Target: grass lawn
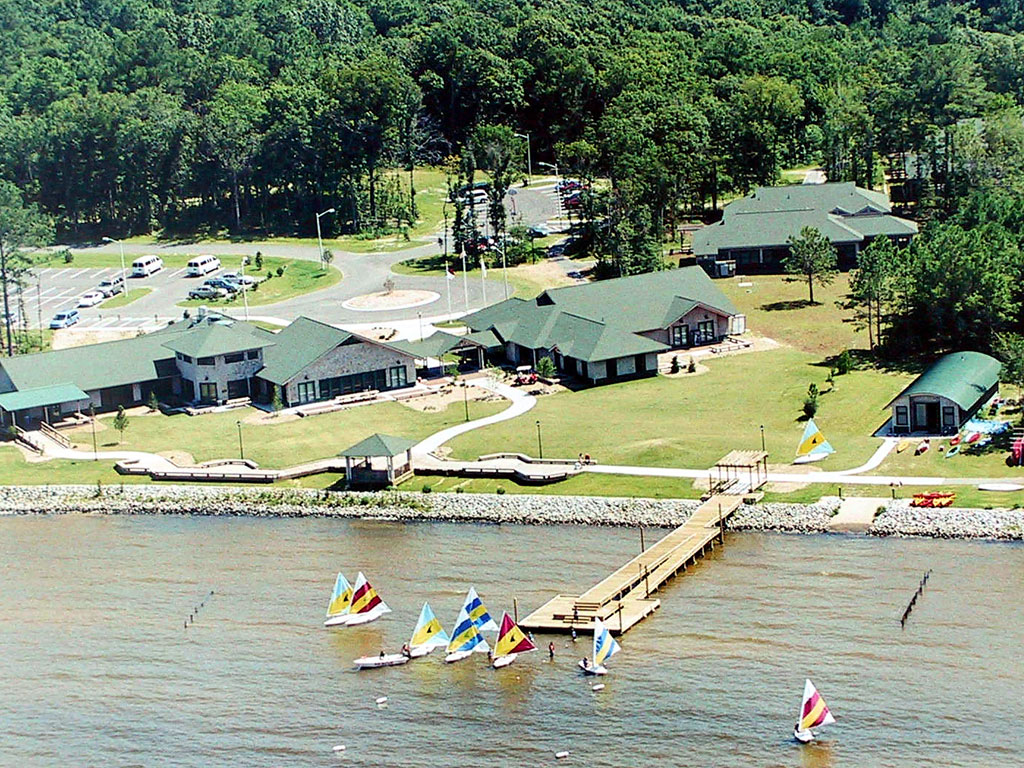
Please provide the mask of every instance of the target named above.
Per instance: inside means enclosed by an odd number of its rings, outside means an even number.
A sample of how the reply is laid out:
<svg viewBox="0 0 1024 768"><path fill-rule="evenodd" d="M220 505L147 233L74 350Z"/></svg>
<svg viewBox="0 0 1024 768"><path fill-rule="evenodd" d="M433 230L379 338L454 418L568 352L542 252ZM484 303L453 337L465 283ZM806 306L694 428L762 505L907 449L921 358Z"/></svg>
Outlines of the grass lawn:
<svg viewBox="0 0 1024 768"><path fill-rule="evenodd" d="M715 281L716 283L747 318L747 327L754 333L823 357L836 354L843 349L868 349L867 330L857 331L852 318L852 312L837 307L836 302L844 299L849 291L849 273L840 273L831 285L815 287L815 305L808 304L808 291L806 282L789 275L754 275Z"/></svg>
<svg viewBox="0 0 1024 768"><path fill-rule="evenodd" d="M125 306L149 294L153 289L149 287L143 287L139 288L133 288L125 292L119 294L101 303L99 306L104 309L112 309Z"/></svg>
<svg viewBox="0 0 1024 768"><path fill-rule="evenodd" d="M110 268L120 268L121 264L119 252L101 252L77 251L71 263L66 263L58 253L40 253L33 262L38 267L63 269ZM165 269L176 269L185 267L193 255L181 253L158 253L164 263ZM146 250L125 250L124 263L126 272L130 274L132 261L142 256L152 254L154 249ZM225 265L240 263L243 256L240 254L236 256L219 256Z"/></svg>
<svg viewBox="0 0 1024 768"><path fill-rule="evenodd" d="M534 264L524 264L508 269L508 280L512 295L522 298L534 298L548 288L574 284L572 280L567 277L558 266L540 259ZM432 256L424 258L408 260L396 263L391 268L394 273L422 276L443 276L444 272L443 256ZM499 292L503 290L502 270L498 268L488 268L488 296L499 296ZM478 284L481 278L479 268L467 269L468 279ZM461 262L456 262L453 257L452 263L459 281L462 280Z"/></svg>
<svg viewBox="0 0 1024 768"><path fill-rule="evenodd" d="M324 270L315 262L299 259L286 259L267 257L263 259L263 275L273 273L272 277L263 280L258 287L248 290L247 298L249 307L272 304L329 287L339 282L343 278L341 273L336 267L331 266ZM240 294L234 298L218 300L202 299L188 299L178 302L178 306L186 307L204 305L225 308L243 307L243 301ZM284 272L280 277L275 273L279 266L284 268ZM247 270L247 274L255 274L254 268Z"/></svg>
<svg viewBox="0 0 1024 768"><path fill-rule="evenodd" d="M700 491L693 488L692 481L664 478L652 478L589 474L573 476L565 481L548 485L522 485L505 479L441 477L416 477L403 484L402 490L417 491L427 484L435 492L453 492L459 488L468 493L495 493L499 487L508 493L525 494L635 497L650 498L678 498L695 499L700 497Z"/></svg>
<svg viewBox="0 0 1024 768"><path fill-rule="evenodd" d="M868 370L837 377L835 390L827 391L827 369L815 364L817 357L785 348L766 352L738 355L709 361L709 373L679 378L663 376L542 397L526 417L486 427L456 438L451 445L457 458L470 458L499 450L537 454L536 420L541 422L544 456L574 458L581 452L590 453L598 462L650 466L708 467L732 449L760 447L759 425L764 424L767 448L776 461L789 462L804 427L798 419L809 382L815 382L822 391L817 422L838 453L817 466L835 470L857 467L871 455L879 441L869 436L885 418L884 406L910 379L905 376Z"/></svg>
<svg viewBox="0 0 1024 768"><path fill-rule="evenodd" d="M816 164L801 166L782 170L780 174L782 184L802 184L807 172L822 167Z"/></svg>
<svg viewBox="0 0 1024 768"><path fill-rule="evenodd" d="M463 403L439 412L420 412L392 402L385 402L301 419L294 419L271 424L245 424L244 419L256 411L243 409L192 417L183 414L168 416L159 413L131 416L121 444L109 418L101 419L102 430L96 433L100 450L136 450L156 453L173 450L186 451L197 461L238 457L238 430L235 422L241 420L245 456L268 468L280 468L334 455L375 431L418 439L464 420ZM479 418L502 410L508 403L469 401L470 418ZM90 428L84 427L66 432L79 449L92 451L92 434Z"/></svg>

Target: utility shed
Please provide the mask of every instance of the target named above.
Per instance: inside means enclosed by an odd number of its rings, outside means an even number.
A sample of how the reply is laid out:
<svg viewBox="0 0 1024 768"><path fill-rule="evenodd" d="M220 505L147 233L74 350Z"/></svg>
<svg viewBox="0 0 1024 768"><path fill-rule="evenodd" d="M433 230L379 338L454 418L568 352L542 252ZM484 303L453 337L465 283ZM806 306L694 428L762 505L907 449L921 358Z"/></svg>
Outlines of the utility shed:
<svg viewBox="0 0 1024 768"><path fill-rule="evenodd" d="M889 405L892 411L891 427L893 432L901 434L917 433L930 435L953 434L989 400L997 393L1001 363L991 356L979 352L963 351L946 355L938 360L893 399Z"/></svg>
<svg viewBox="0 0 1024 768"><path fill-rule="evenodd" d="M346 479L349 486L372 487L384 487L397 484L410 477L413 473L411 449L416 443L406 438L376 433L339 453L345 459L346 471Z"/></svg>

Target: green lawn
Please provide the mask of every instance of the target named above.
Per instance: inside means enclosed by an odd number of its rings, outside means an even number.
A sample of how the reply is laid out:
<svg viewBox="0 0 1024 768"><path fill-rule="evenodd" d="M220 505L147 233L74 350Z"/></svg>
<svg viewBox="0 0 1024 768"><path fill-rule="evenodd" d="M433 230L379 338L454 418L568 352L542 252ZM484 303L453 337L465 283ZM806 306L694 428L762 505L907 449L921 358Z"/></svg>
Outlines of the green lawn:
<svg viewBox="0 0 1024 768"><path fill-rule="evenodd" d="M505 479L441 477L416 477L403 484L402 490L417 491L427 484L435 492L454 492L459 488L468 493L495 493L500 488L508 493L525 494L635 497L650 498L679 498L692 499L699 498L701 492L693 487L692 481L678 479L587 474L581 474L562 482L548 485L523 485Z"/></svg>
<svg viewBox="0 0 1024 768"><path fill-rule="evenodd" d="M836 354L843 349L868 349L868 338L866 330L858 331L852 319L852 312L839 308L835 302L844 300L849 290L849 273L840 273L832 284L825 286L815 286L815 305L808 304L808 289L805 281L786 275L758 275L719 280L715 282L747 318L747 328L754 333L823 357Z"/></svg>
<svg viewBox="0 0 1024 768"><path fill-rule="evenodd" d="M571 280L561 274L552 279L548 273L542 273L530 263L508 269L508 279L511 295L523 298L534 298L548 288L571 284ZM444 275L443 256L432 256L419 259L411 259L393 264L391 268L394 273L411 275L440 277ZM498 296L503 289L504 280L501 268L488 268L488 296ZM482 277L479 267L466 270L468 279L478 285ZM460 285L462 278L461 262L456 262L454 257L450 257Z"/></svg>
<svg viewBox="0 0 1024 768"><path fill-rule="evenodd" d="M764 424L767 448L776 462L789 462L805 425L798 419L809 382L815 382L823 392L817 422L838 453L818 465L830 469L855 468L871 456L879 441L869 436L885 418L884 406L908 381L909 377L868 370L837 377L834 391L827 391L827 369L816 364L817 358L788 348L709 360L709 373L682 378L658 377L542 397L526 417L486 427L457 438L452 444L456 457L469 458L496 451L520 451L534 456L538 453L536 421L541 421L544 456L572 458L583 452L604 463L656 466L708 467L731 449L760 448L760 425Z"/></svg>
<svg viewBox="0 0 1024 768"><path fill-rule="evenodd" d="M110 252L100 252L80 251L75 253L73 261L67 264L58 253L40 253L34 261L37 266L48 268L120 268L121 264L120 254L116 251ZM163 260L165 268L183 268L194 255L179 253L160 253L159 257ZM125 272L130 273L132 262L139 257L152 254L154 249L146 250L126 250L124 256ZM236 256L220 256L225 266L240 263L243 256L240 254Z"/></svg>
<svg viewBox="0 0 1024 768"><path fill-rule="evenodd" d="M112 309L125 306L149 294L153 289L149 287L143 287L139 288L133 288L125 292L119 294L103 302L99 306L103 309Z"/></svg>
<svg viewBox="0 0 1024 768"><path fill-rule="evenodd" d="M281 468L333 455L375 431L418 439L464 420L464 411L461 403L442 412L420 412L392 402L384 402L311 417L264 425L242 423L245 456L268 468ZM159 452L175 449L186 451L197 461L238 457L238 431L236 422L252 414L253 410L240 409L198 416L152 414L132 416L121 444L109 418L100 420L106 428L98 433L99 450L132 450ZM469 402L471 419L482 417L504 409L506 402ZM92 450L92 432L87 426L66 433L81 450Z"/></svg>
<svg viewBox="0 0 1024 768"><path fill-rule="evenodd" d="M341 281L342 275L338 269L332 266L324 270L315 262L299 259L284 259L269 257L263 259L262 275L272 274L272 277L265 279L255 288L251 288L246 295L249 307L272 304L329 287ZM240 294L233 298L222 300L198 299L188 299L178 302L178 306L186 307L204 305L231 308L243 306L243 300ZM279 266L284 268L284 272L280 277L275 273ZM248 268L247 274L256 274L254 268Z"/></svg>

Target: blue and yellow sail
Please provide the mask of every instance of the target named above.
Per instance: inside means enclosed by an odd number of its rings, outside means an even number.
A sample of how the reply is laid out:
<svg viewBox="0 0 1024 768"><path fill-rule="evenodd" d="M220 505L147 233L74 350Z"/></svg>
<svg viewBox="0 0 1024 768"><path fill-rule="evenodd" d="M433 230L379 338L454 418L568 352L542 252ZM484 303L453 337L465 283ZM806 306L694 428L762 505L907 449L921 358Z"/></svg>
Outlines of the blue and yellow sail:
<svg viewBox="0 0 1024 768"><path fill-rule="evenodd" d="M805 463L822 459L835 452L835 449L831 446L815 423L813 419L808 419L801 439L796 452L795 463Z"/></svg>
<svg viewBox="0 0 1024 768"><path fill-rule="evenodd" d="M622 650L620 646L600 619L595 618L594 629L593 654L593 662L595 666L601 666L616 653Z"/></svg>
<svg viewBox="0 0 1024 768"><path fill-rule="evenodd" d="M421 610L420 616L409 643L411 648L426 648L445 647L451 640L432 610L426 601Z"/></svg>
<svg viewBox="0 0 1024 768"><path fill-rule="evenodd" d="M464 605L466 611L476 626L479 631L498 631L498 626L494 620L490 615L480 599L474 587L470 587Z"/></svg>
<svg viewBox="0 0 1024 768"><path fill-rule="evenodd" d="M447 648L449 654L468 651L485 652L489 651L489 647L470 615L465 603L460 611Z"/></svg>
<svg viewBox="0 0 1024 768"><path fill-rule="evenodd" d="M337 576L326 613L327 618L348 614L350 611L353 589L343 574L339 572Z"/></svg>

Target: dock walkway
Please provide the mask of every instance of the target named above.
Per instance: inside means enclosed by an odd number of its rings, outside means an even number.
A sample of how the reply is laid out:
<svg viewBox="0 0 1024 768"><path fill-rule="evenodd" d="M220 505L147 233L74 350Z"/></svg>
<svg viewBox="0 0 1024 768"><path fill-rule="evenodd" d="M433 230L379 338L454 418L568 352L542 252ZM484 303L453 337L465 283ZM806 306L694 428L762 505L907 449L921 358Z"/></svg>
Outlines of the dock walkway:
<svg viewBox="0 0 1024 768"><path fill-rule="evenodd" d="M742 496L721 494L712 497L698 508L686 522L604 579L580 595L559 594L518 623L524 629L541 632L570 632L574 627L579 631L586 630L596 617L601 619L614 634L624 633L660 607L660 600L649 597L672 577L700 557L722 535L725 521L742 504Z"/></svg>

